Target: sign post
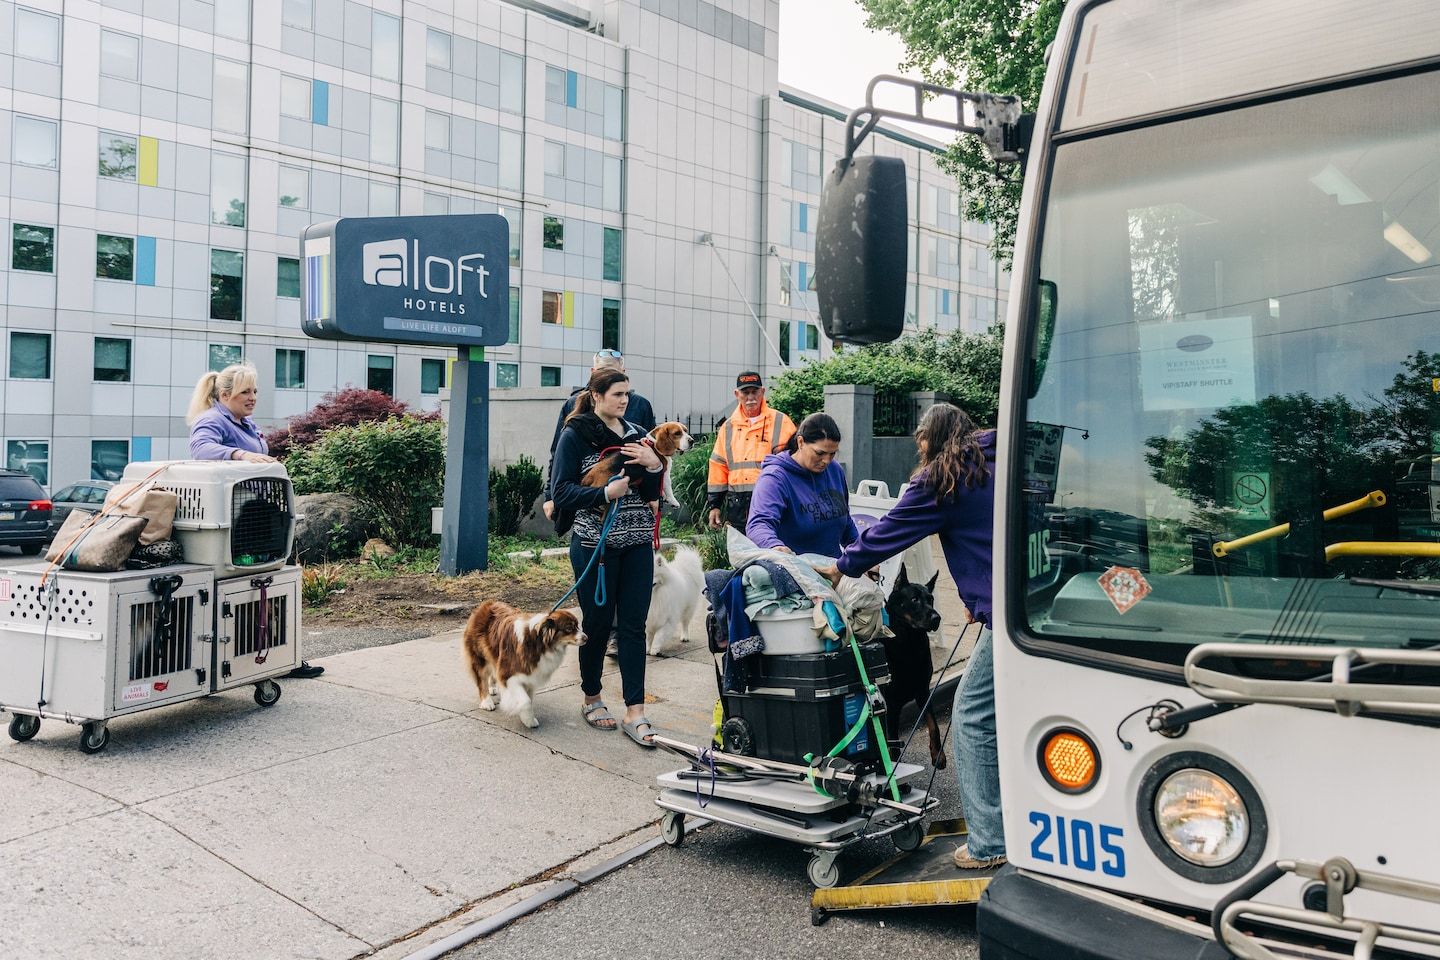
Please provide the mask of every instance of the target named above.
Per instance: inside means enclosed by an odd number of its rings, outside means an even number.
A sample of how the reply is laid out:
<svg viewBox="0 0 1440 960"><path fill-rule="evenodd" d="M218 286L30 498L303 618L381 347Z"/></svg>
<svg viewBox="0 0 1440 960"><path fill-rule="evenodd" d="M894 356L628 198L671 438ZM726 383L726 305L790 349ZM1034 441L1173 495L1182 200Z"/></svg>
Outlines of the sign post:
<svg viewBox="0 0 1440 960"><path fill-rule="evenodd" d="M450 576L486 568L488 560L488 368L483 347L505 344L509 329L508 223L502 215L478 215L341 219L310 225L302 236L302 329L315 338L456 347L461 351L454 368L444 492L440 570Z"/></svg>

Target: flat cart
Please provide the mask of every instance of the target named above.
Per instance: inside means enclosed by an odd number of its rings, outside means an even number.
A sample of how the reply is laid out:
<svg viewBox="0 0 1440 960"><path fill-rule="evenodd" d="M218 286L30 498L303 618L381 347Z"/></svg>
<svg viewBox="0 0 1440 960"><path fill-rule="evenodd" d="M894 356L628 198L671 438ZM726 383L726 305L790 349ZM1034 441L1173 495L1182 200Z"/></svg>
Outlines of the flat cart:
<svg viewBox="0 0 1440 960"><path fill-rule="evenodd" d="M886 776L827 757L808 767L711 751L657 734L654 742L690 760L690 767L660 775L656 780L661 789L655 803L666 811L661 820L661 836L670 847L683 844L686 818L715 822L804 846L813 854L806 872L817 888L833 887L840 882L838 857L845 848L867 837L889 836L900 851L917 849L925 837L922 817L940 802L914 784L926 771L922 766L900 762L893 770L895 790L891 792Z"/></svg>

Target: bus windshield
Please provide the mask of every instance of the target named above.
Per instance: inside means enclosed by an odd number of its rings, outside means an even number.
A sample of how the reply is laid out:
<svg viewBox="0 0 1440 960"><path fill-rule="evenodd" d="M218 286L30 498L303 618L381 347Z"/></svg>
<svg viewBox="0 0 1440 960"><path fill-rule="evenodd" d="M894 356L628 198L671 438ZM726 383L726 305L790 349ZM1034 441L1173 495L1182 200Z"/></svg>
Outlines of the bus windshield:
<svg viewBox="0 0 1440 960"><path fill-rule="evenodd" d="M1015 480L1024 515L1017 522L1028 632L1039 638L1174 664L1195 644L1212 640L1431 648L1440 642L1440 566L1440 73L1431 70L1062 143L1054 148L1040 243L1037 319L1023 409L1024 443Z"/></svg>

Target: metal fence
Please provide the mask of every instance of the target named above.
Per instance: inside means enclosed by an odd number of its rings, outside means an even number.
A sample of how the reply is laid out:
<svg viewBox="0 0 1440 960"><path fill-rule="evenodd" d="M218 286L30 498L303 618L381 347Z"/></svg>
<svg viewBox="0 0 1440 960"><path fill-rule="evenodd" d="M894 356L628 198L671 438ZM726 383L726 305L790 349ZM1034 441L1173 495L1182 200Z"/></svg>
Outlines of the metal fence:
<svg viewBox="0 0 1440 960"><path fill-rule="evenodd" d="M657 416L657 423L670 422L678 422L682 424L690 435L697 438L712 436L724 422L725 417L718 415L698 415L692 414L680 415L676 414L667 416Z"/></svg>
<svg viewBox="0 0 1440 960"><path fill-rule="evenodd" d="M873 418L873 427L874 435L880 437L891 437L908 436L915 429L917 421L916 403L908 393L877 392L874 397Z"/></svg>

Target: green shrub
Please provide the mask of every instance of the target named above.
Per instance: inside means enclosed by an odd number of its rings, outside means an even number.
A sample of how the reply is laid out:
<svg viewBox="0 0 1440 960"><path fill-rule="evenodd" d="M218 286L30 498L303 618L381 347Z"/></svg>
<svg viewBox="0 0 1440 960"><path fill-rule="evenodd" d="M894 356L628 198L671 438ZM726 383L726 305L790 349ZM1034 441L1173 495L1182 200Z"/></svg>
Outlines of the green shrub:
<svg viewBox="0 0 1440 960"><path fill-rule="evenodd" d="M694 444L688 451L673 458L670 463L671 481L676 498L689 514L692 523L699 527L704 525L704 505L706 497L709 459L713 448L713 441L709 438L697 438Z"/></svg>
<svg viewBox="0 0 1440 960"><path fill-rule="evenodd" d="M767 391L768 402L798 422L808 415L824 409L824 387L831 384L856 384L874 386L878 395L895 394L907 397L910 392L944 390L948 379L943 372L925 364L871 348L845 352L825 361L809 363L786 371L777 377Z"/></svg>
<svg viewBox="0 0 1440 960"><path fill-rule="evenodd" d="M699 540L696 545L701 557L703 569L707 571L715 569L727 569L731 566L728 555L727 537L725 529L717 531L707 531Z"/></svg>
<svg viewBox="0 0 1440 960"><path fill-rule="evenodd" d="M369 422L327 430L309 447L293 449L284 461L297 493L346 492L365 503L374 516L380 535L393 546L431 546L435 540L430 531L431 508L442 504L445 460L441 422L408 415L379 422Z"/></svg>
<svg viewBox="0 0 1440 960"><path fill-rule="evenodd" d="M522 522L533 515L536 501L543 489L543 473L532 458L522 455L517 462L503 470L492 468L489 477L489 522L491 535L512 537L518 534Z"/></svg>

